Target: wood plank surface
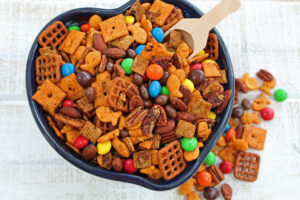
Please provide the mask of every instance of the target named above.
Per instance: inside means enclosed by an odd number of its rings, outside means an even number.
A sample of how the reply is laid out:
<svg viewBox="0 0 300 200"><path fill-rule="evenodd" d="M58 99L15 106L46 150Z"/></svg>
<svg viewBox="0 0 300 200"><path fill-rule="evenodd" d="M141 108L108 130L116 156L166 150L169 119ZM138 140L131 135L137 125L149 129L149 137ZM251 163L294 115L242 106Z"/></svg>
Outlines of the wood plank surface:
<svg viewBox="0 0 300 200"><path fill-rule="evenodd" d="M114 8L123 4L127 0L83 0L0 0L0 16L2 27L0 34L0 81L0 122L1 126L0 133L1 148L0 165L0 199L26 200L47 199L79 200L84 199L118 199L122 200L141 199L168 199L176 200L187 199L183 196L179 195L177 189L164 192L156 192L135 185L116 182L93 176L71 165L56 153L43 137L34 121L26 99L25 78L25 71L27 56L33 40L44 24L58 14L73 8L84 7L91 7ZM225 176L225 181L233 187L233 199L265 200L298 199L300 195L299 187L300 183L300 74L299 66L300 62L300 0L269 0L259 1L248 0L243 2L241 10L217 26L225 42L230 53L234 68L235 75L239 77L248 71L252 75L261 68L269 69L277 79L277 88L285 88L289 93L289 98L284 104L273 101L271 106L275 111L275 119L270 122L263 122L260 126L268 130L267 138L264 151L258 152L261 156L260 174L258 180L253 183L242 182L229 175ZM219 1L201 0L191 0L194 4L205 12ZM249 92L245 97L256 97L260 92Z"/></svg>

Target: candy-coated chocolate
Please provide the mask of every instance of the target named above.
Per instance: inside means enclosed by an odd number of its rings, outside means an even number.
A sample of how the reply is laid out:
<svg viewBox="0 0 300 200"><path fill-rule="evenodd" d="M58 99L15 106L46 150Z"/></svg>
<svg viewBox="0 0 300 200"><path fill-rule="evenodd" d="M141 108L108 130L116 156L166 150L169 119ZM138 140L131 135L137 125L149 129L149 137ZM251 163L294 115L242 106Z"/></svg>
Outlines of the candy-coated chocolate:
<svg viewBox="0 0 300 200"><path fill-rule="evenodd" d="M135 50L136 54L139 55L141 54L145 47L145 45L138 45Z"/></svg>
<svg viewBox="0 0 300 200"><path fill-rule="evenodd" d="M199 185L200 183L200 185L205 187L210 185L212 182L212 175L207 171L203 171L199 173L197 177L197 181Z"/></svg>
<svg viewBox="0 0 300 200"><path fill-rule="evenodd" d="M227 161L223 161L219 166L219 167L223 174L228 174L232 171L233 167L231 163Z"/></svg>
<svg viewBox="0 0 300 200"><path fill-rule="evenodd" d="M203 68L202 64L198 63L194 63L196 64L193 64L190 68L191 71L195 69L203 70Z"/></svg>
<svg viewBox="0 0 300 200"><path fill-rule="evenodd" d="M198 144L198 142L196 138L196 137L191 138L193 139L185 138L186 137L182 138L181 143L181 147L186 151L192 151L196 149Z"/></svg>
<svg viewBox="0 0 300 200"><path fill-rule="evenodd" d="M132 16L125 16L125 22L129 24L133 24L135 22L135 18Z"/></svg>
<svg viewBox="0 0 300 200"><path fill-rule="evenodd" d="M161 90L161 86L159 81L152 81L149 87L149 91L150 97L154 98L156 97L160 94Z"/></svg>
<svg viewBox="0 0 300 200"><path fill-rule="evenodd" d="M124 170L126 173L135 174L133 173L137 172L138 169L134 167L134 163L133 159L127 159L124 161L124 165L123 168L124 166Z"/></svg>
<svg viewBox="0 0 300 200"><path fill-rule="evenodd" d="M203 71L198 69L195 69L191 71L190 72L188 76L188 80L189 78L193 83L195 86L199 86L201 84L205 77L204 78L204 73Z"/></svg>
<svg viewBox="0 0 300 200"><path fill-rule="evenodd" d="M229 124L227 124L225 128L224 133L226 133L230 128Z"/></svg>
<svg viewBox="0 0 300 200"><path fill-rule="evenodd" d="M69 31L73 30L80 31L81 30L79 26L73 25L74 26L70 26L68 29Z"/></svg>
<svg viewBox="0 0 300 200"><path fill-rule="evenodd" d="M169 90L168 90L167 86L162 86L161 89L161 93L160 94L169 96L170 94Z"/></svg>
<svg viewBox="0 0 300 200"><path fill-rule="evenodd" d="M134 72L131 70L134 60L133 58L127 58L123 60L121 64L121 66L124 70L126 73L127 74L131 74Z"/></svg>
<svg viewBox="0 0 300 200"><path fill-rule="evenodd" d="M88 30L89 32L90 26L89 24L85 24L81 25L81 30L82 32L86 32L87 34Z"/></svg>
<svg viewBox="0 0 300 200"><path fill-rule="evenodd" d="M164 71L162 67L160 65L156 64L152 64L148 66L146 70L147 77L151 80L158 80L162 78Z"/></svg>
<svg viewBox="0 0 300 200"><path fill-rule="evenodd" d="M152 31L152 35L156 40L158 42L162 42L164 38L164 34L163 30L159 27L155 27L155 29L154 27Z"/></svg>
<svg viewBox="0 0 300 200"><path fill-rule="evenodd" d="M234 128L230 128L226 133L226 139L227 141L231 141L232 139L236 137L236 132Z"/></svg>
<svg viewBox="0 0 300 200"><path fill-rule="evenodd" d="M216 157L214 153L213 152L209 152L205 159L205 164L207 165L211 165L215 164L216 160Z"/></svg>
<svg viewBox="0 0 300 200"><path fill-rule="evenodd" d="M61 73L63 77L65 77L71 74L75 73L75 66L71 63L65 63L61 68Z"/></svg>
<svg viewBox="0 0 300 200"><path fill-rule="evenodd" d="M191 80L187 79L185 79L183 83L183 85L185 85L189 88L191 92L193 92L195 87L194 86L193 82Z"/></svg>
<svg viewBox="0 0 300 200"><path fill-rule="evenodd" d="M283 89L277 89L274 94L274 97L276 101L282 102L286 100L288 96L288 93Z"/></svg>
<svg viewBox="0 0 300 200"><path fill-rule="evenodd" d="M206 51L202 50L198 53L197 53L195 57L197 56L201 56L205 54L205 52Z"/></svg>
<svg viewBox="0 0 300 200"><path fill-rule="evenodd" d="M73 101L69 100L65 100L62 105L64 106L62 107L72 107L74 103Z"/></svg>
<svg viewBox="0 0 300 200"><path fill-rule="evenodd" d="M110 140L106 141L108 142L98 143L97 146L98 154L103 155L108 154L106 153L110 152L111 148L112 145Z"/></svg>
<svg viewBox="0 0 300 200"><path fill-rule="evenodd" d="M83 148L89 144L89 140L83 136L81 135L78 137L77 138L74 143L74 146L79 149Z"/></svg>
<svg viewBox="0 0 300 200"><path fill-rule="evenodd" d="M216 119L216 114L214 112L210 111L209 116L208 114L207 118L212 119Z"/></svg>
<svg viewBox="0 0 300 200"><path fill-rule="evenodd" d="M267 107L265 108L260 111L261 116L264 120L268 120L268 121L273 119L274 117L274 110L271 108Z"/></svg>

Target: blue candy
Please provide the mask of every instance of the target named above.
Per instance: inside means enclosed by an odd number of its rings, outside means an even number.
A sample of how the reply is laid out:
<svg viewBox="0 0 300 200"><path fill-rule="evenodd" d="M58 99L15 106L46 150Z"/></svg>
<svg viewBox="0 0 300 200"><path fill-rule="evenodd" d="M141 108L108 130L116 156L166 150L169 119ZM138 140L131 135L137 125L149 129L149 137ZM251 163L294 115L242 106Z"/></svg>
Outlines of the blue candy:
<svg viewBox="0 0 300 200"><path fill-rule="evenodd" d="M224 132L225 133L229 130L230 126L229 128L229 124L227 124L225 129Z"/></svg>
<svg viewBox="0 0 300 200"><path fill-rule="evenodd" d="M69 63L65 63L61 68L61 73L63 77L65 77L73 73L75 73L75 66L73 64Z"/></svg>
<svg viewBox="0 0 300 200"><path fill-rule="evenodd" d="M135 50L136 54L139 55L141 54L145 47L145 45L138 45Z"/></svg>
<svg viewBox="0 0 300 200"><path fill-rule="evenodd" d="M158 41L156 42L162 42L164 38L164 33L162 29L158 27L154 27L156 28L153 28L152 32L152 36Z"/></svg>
<svg viewBox="0 0 300 200"><path fill-rule="evenodd" d="M160 93L161 89L161 85L159 81L152 81L149 87L149 93L152 98L153 98L157 97Z"/></svg>

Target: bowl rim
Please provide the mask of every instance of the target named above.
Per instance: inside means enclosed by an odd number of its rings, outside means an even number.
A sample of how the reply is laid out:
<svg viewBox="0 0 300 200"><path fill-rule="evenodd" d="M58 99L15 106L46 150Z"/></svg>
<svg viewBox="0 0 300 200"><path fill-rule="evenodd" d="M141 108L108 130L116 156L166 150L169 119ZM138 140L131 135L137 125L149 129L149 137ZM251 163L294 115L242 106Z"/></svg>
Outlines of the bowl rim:
<svg viewBox="0 0 300 200"><path fill-rule="evenodd" d="M61 144L57 143L49 133L49 125L44 123L42 119L44 115L39 110L37 103L32 98L34 88L33 90L31 71L34 63L34 55L39 46L37 40L38 37L44 29L55 21L66 17L70 15L78 15L94 13L101 13L109 15L112 13L124 13L136 0L131 0L119 7L114 9L106 9L90 7L86 7L69 10L58 15L52 19L43 27L34 40L29 53L26 68L26 89L28 102L35 121L44 137L56 152L66 160L82 170L96 176L111 180L136 184L153 190L160 191L169 190L179 186L192 177L202 163L207 154L211 151L212 147L216 144L219 138L222 134L229 119L231 114L231 110L233 106L233 98L235 86L234 85L234 79L232 63L226 46L220 34L216 28L212 29L218 35L219 45L223 48L224 58L228 67L228 69L226 73L230 75L228 78L228 88L232 90L232 95L224 111L224 115L219 124L219 127L211 140L206 143L205 147L209 148L203 148L200 155L190 170L186 172L184 177L175 181L162 181L162 184L155 183L142 176L132 174L122 173L106 170L86 163L76 157L71 153L66 151ZM180 0L180 4L184 5L202 17L203 12L194 5L186 0ZM202 159L199 159L201 155Z"/></svg>

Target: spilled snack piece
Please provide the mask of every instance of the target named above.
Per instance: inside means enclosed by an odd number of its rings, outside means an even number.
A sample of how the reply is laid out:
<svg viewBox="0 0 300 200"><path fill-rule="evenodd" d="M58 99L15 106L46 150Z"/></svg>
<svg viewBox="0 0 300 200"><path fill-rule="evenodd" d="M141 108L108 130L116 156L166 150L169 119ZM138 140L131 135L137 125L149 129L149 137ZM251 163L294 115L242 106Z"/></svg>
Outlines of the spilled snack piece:
<svg viewBox="0 0 300 200"><path fill-rule="evenodd" d="M192 51L181 33L177 31L172 31L169 38L164 38L164 33L183 18L183 12L172 4L159 0L153 2L141 4L138 0L125 12L109 18L95 14L90 17L81 29L70 28L70 23L57 21L45 29L38 38L40 46L35 68L37 89L32 97L48 115L48 121L57 137L64 141L67 146L83 157L86 162L98 163L99 167L118 172L134 173L155 180L163 179L168 181L176 177L185 170L188 162L192 162L198 159L206 141L213 132L213 127L219 116L228 104L232 91L226 89L227 79L226 70L218 65L218 37L212 33L205 52L200 53L196 57L188 59ZM229 147L234 152L245 148L237 142L233 144L236 148L229 146L226 142L221 145ZM185 194L189 195L189 199L199 199L198 195L189 188ZM193 76L194 64L198 65L197 69L203 77ZM188 142L192 142L193 148L186 148ZM197 184L194 178L192 186ZM77 19L71 19L74 23ZM186 141L181 144L181 140ZM249 146L253 145L250 141Z"/></svg>

